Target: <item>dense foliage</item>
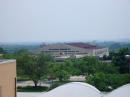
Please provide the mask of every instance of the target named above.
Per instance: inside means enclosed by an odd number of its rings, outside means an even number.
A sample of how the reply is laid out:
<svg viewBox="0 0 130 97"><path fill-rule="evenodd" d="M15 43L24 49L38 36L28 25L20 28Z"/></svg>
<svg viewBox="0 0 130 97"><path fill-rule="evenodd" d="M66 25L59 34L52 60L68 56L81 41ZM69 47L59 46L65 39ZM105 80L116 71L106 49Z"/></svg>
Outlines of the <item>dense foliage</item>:
<svg viewBox="0 0 130 97"><path fill-rule="evenodd" d="M50 57L43 54L40 54L36 56L26 54L17 58L18 73L21 74L28 76L34 83L36 88L36 85L37 87L38 82L47 72L47 68L48 64L51 60L51 59Z"/></svg>
<svg viewBox="0 0 130 97"><path fill-rule="evenodd" d="M0 54L5 54L6 52L1 46L0 49Z"/></svg>
<svg viewBox="0 0 130 97"><path fill-rule="evenodd" d="M128 59L127 61L126 55L129 55L130 54L128 48L123 48L118 51L119 52L113 53L112 58L112 62L117 66L119 66L120 73L128 73L129 71L129 63L130 63Z"/></svg>
<svg viewBox="0 0 130 97"><path fill-rule="evenodd" d="M87 78L86 82L97 87L99 90L104 91L109 91L117 88L123 85L130 83L130 74L112 74L98 73L94 73L96 74L87 77L86 80Z"/></svg>
<svg viewBox="0 0 130 97"><path fill-rule="evenodd" d="M68 76L77 75L86 75L95 74L96 72L111 73L111 74L114 73L118 73L118 67L117 67L112 64L105 63L100 61L94 57L83 57L85 58L77 59L70 59L66 60L63 62L62 63L58 63L56 62L49 65L49 70L48 74L49 74L51 79L54 78L59 78L60 81L66 80L70 77Z"/></svg>

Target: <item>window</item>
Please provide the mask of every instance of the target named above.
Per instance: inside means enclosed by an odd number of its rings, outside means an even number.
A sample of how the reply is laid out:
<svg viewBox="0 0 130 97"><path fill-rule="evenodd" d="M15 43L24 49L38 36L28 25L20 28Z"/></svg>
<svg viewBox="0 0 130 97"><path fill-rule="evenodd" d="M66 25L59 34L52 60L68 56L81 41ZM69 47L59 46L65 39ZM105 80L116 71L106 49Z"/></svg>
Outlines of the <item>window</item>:
<svg viewBox="0 0 130 97"><path fill-rule="evenodd" d="M48 49L51 50L60 50L58 49Z"/></svg>

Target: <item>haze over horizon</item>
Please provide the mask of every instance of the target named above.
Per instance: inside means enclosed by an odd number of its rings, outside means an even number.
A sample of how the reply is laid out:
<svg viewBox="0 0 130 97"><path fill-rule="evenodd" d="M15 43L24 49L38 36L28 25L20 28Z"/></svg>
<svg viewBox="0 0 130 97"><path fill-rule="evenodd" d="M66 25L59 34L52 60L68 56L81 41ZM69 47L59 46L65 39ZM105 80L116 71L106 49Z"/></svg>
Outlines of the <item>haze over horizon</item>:
<svg viewBox="0 0 130 97"><path fill-rule="evenodd" d="M58 42L79 41L91 41L95 40L102 41L109 41L126 40L130 39L130 0L0 0L0 42L54 42Z"/></svg>

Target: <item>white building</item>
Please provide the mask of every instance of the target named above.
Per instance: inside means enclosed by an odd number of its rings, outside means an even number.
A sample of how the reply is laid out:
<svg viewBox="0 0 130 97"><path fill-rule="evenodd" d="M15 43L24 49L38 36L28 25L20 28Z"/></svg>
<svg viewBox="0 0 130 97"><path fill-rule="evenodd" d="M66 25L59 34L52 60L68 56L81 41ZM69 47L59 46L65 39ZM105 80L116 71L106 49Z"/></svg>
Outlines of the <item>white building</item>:
<svg viewBox="0 0 130 97"><path fill-rule="evenodd" d="M126 84L128 85L124 85L116 89L104 96L105 97L130 97L130 84Z"/></svg>
<svg viewBox="0 0 130 97"><path fill-rule="evenodd" d="M97 89L93 86L86 83L76 82L73 82L66 84L58 87L48 92L44 93L37 97L130 97L130 91L129 93L130 89L130 84L125 85L118 88L109 93L105 94L102 93Z"/></svg>
<svg viewBox="0 0 130 97"><path fill-rule="evenodd" d="M85 43L58 43L54 44L50 44L42 45L40 49L38 49L39 54L41 52L43 52L49 54L53 56L58 59L63 59L67 58L72 57L80 58L86 56L94 56L103 57L104 55L108 56L109 54L108 48L101 47L93 45L92 45Z"/></svg>
<svg viewBox="0 0 130 97"><path fill-rule="evenodd" d="M102 97L102 96L99 90L92 86L88 84L79 82L73 82L66 84L58 87L46 93L41 94L39 97Z"/></svg>

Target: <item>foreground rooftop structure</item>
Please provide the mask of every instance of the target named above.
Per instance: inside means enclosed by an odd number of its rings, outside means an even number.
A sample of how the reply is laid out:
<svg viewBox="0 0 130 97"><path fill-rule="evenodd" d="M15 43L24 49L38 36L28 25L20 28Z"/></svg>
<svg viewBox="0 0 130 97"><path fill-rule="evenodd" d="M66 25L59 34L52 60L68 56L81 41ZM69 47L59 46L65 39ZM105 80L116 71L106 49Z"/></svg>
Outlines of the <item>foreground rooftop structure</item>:
<svg viewBox="0 0 130 97"><path fill-rule="evenodd" d="M0 97L16 97L16 60L12 60L0 59Z"/></svg>
<svg viewBox="0 0 130 97"><path fill-rule="evenodd" d="M73 83L69 83L58 87L50 91L51 92L44 93L38 97L101 97L101 94L99 90L92 86L88 84L79 82L71 82Z"/></svg>
<svg viewBox="0 0 130 97"><path fill-rule="evenodd" d="M130 84L125 85L121 87L120 87L117 89L107 94L103 94L97 89L93 86L86 83L78 82L73 82L66 84L58 87L46 93L44 93L37 97L130 97L130 91L129 93L130 89Z"/></svg>
<svg viewBox="0 0 130 97"><path fill-rule="evenodd" d="M126 84L128 85L124 85L116 89L104 96L105 97L130 97L130 84Z"/></svg>

